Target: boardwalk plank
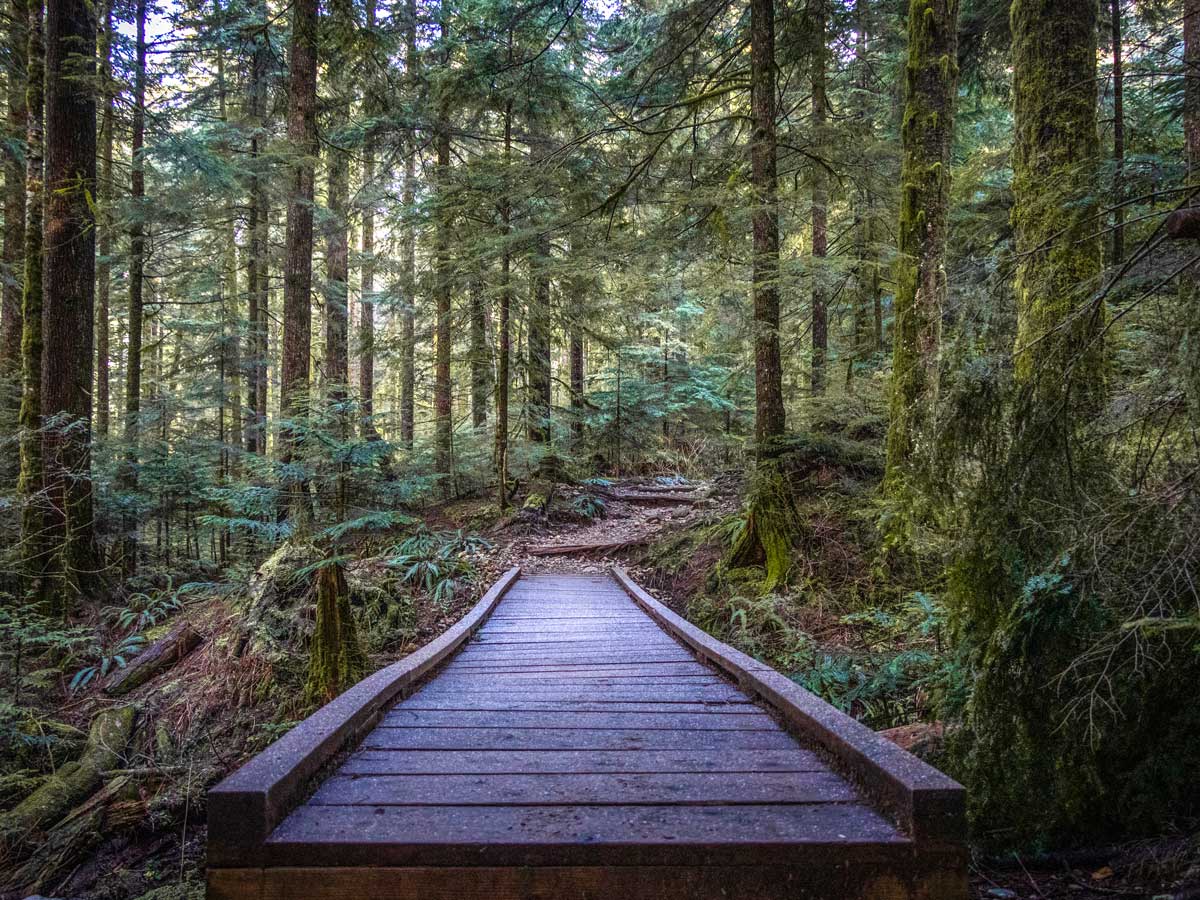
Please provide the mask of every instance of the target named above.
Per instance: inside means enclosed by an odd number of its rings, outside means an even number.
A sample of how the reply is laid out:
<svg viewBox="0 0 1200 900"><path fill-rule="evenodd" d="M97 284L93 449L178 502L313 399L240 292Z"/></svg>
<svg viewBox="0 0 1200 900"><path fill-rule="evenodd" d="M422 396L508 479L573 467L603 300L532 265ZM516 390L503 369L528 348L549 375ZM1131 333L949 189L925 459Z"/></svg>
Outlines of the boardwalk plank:
<svg viewBox="0 0 1200 900"><path fill-rule="evenodd" d="M363 749L420 750L452 749L475 750L604 750L643 749L648 750L715 749L731 753L747 750L797 749L796 741L783 731L646 730L640 729L567 729L533 728L484 729L429 727L406 728L378 727L364 739Z"/></svg>
<svg viewBox="0 0 1200 900"><path fill-rule="evenodd" d="M383 727L430 727L497 728L535 727L550 728L595 728L677 730L759 730L774 731L779 728L770 717L760 711L756 714L715 712L692 713L672 712L626 712L606 711L596 712L573 710L560 712L540 711L468 711L417 710L406 706L395 709L383 718Z"/></svg>
<svg viewBox="0 0 1200 900"><path fill-rule="evenodd" d="M269 862L274 865L454 865L469 857L474 864L646 864L690 861L695 864L723 861L744 864L786 860L786 848L824 846L841 853L851 846L910 847L910 842L876 812L860 805L823 803L809 805L645 806L303 806L287 818L268 841Z"/></svg>
<svg viewBox="0 0 1200 900"><path fill-rule="evenodd" d="M517 751L495 750L413 751L361 750L352 755L338 772L348 775L395 774L601 773L734 772L827 772L824 764L813 752L796 748L783 750L745 750L733 755L722 750Z"/></svg>
<svg viewBox="0 0 1200 900"><path fill-rule="evenodd" d="M487 776L460 774L424 775L340 775L327 779L309 802L314 805L404 806L409 805L661 805L768 804L841 803L855 801L854 792L845 781L831 773L723 773L555 774L508 774Z"/></svg>

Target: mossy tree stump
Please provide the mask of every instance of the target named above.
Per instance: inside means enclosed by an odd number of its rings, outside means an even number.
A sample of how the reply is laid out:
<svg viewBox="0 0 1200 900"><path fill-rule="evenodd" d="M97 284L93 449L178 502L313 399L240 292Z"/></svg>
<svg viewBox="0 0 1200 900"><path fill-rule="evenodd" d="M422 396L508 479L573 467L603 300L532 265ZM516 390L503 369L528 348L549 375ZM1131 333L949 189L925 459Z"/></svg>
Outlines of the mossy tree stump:
<svg viewBox="0 0 1200 900"><path fill-rule="evenodd" d="M309 672L305 690L306 699L315 703L327 702L355 683L365 671L365 656L359 643L349 600L349 592L343 566L339 563L331 563L317 569L316 588L317 593L316 624L310 648Z"/></svg>

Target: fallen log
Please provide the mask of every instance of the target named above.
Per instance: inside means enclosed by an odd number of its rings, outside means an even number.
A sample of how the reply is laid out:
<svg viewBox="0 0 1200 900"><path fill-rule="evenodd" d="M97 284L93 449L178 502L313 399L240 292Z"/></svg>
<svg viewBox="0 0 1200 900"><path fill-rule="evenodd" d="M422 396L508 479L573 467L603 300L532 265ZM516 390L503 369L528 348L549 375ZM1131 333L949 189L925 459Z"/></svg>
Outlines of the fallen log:
<svg viewBox="0 0 1200 900"><path fill-rule="evenodd" d="M584 554L615 551L646 544L649 540L649 536L642 536L618 541L563 545L551 545L529 548L527 552L532 556L543 556L577 554Z"/></svg>
<svg viewBox="0 0 1200 900"><path fill-rule="evenodd" d="M134 732L135 712L131 706L99 712L92 721L86 745L78 760L64 764L40 787L12 810L0 816L0 840L7 844L27 840L35 831L47 828L64 818L69 812L93 794L103 781L105 772L116 768Z"/></svg>
<svg viewBox="0 0 1200 900"><path fill-rule="evenodd" d="M188 622L181 622L137 656L125 667L119 670L105 688L105 693L111 696L122 696L136 689L180 661L201 643L202 637Z"/></svg>
<svg viewBox="0 0 1200 900"><path fill-rule="evenodd" d="M693 504L705 498L699 495L694 496L675 493L627 492L618 492L601 489L594 489L593 492L609 500L645 505L678 505Z"/></svg>

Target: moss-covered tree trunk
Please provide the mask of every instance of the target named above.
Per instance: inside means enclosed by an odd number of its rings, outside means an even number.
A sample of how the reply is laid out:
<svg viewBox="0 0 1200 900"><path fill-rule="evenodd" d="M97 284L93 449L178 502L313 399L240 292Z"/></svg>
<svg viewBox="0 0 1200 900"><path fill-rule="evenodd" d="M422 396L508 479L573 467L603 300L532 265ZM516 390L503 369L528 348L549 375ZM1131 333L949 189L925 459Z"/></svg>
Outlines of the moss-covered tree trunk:
<svg viewBox="0 0 1200 900"><path fill-rule="evenodd" d="M452 225L449 197L450 158L451 152L449 97L443 92L438 101L434 140L436 156L435 189L438 200L436 228L435 267L435 344L434 389L435 443L435 471L446 476L442 489L445 494L453 494L453 406L451 362L452 340L452 261L451 257ZM440 40L443 52L442 65L449 68L450 40L449 12L443 0L438 7Z"/></svg>
<svg viewBox="0 0 1200 900"><path fill-rule="evenodd" d="M1012 155L1017 318L1010 447L997 471L987 471L963 528L965 549L951 572L952 608L960 645L972 666L972 689L961 737L954 742L975 818L1011 843L1085 828L1107 787L1098 774L1096 748L1078 723L1072 724L1060 698L1076 692L1072 667L1098 623L1084 586L1075 582L1070 548L1091 539L1077 530L1089 507L1101 502L1110 483L1103 471L1101 437L1087 433L1105 398L1104 309L1093 297L1103 266L1096 189L1100 152L1095 91L1098 5L1092 0L1016 0L1011 8L1015 141ZM1027 804L1031 795L1040 798L1035 809Z"/></svg>
<svg viewBox="0 0 1200 900"><path fill-rule="evenodd" d="M1019 423L1017 446L1026 449L1036 491L1045 487L1072 488L1074 465L1092 452L1079 444L1079 430L1099 408L1104 396L1104 306L1090 301L1103 265L1100 240L1095 236L1096 178L1099 155L1095 85L1097 66L1097 13L1095 3L1079 0L1054 3L1052 13L1044 2L1017 0L1012 7L1015 141L1012 155L1014 206L1012 217L1018 263L1015 282L1018 332L1014 352L1014 372L1024 414Z"/></svg>
<svg viewBox="0 0 1200 900"><path fill-rule="evenodd" d="M363 676L365 665L365 658L358 639L350 604L349 593L343 568L340 564L332 563L317 570L316 587L317 600L315 629L310 647L309 671L305 691L307 700L316 703L323 703L333 699Z"/></svg>
<svg viewBox="0 0 1200 900"><path fill-rule="evenodd" d="M925 431L936 396L942 308L946 293L945 261L950 183L950 156L957 75L957 40L958 0L910 0L908 16L908 44L906 66L906 98L902 129L902 190L896 280L893 361L885 485L894 498L900 495L916 468L928 454Z"/></svg>
<svg viewBox="0 0 1200 900"><path fill-rule="evenodd" d="M508 486L508 438L511 338L510 320L512 303L511 270L511 251L509 240L511 229L512 207L507 197L502 197L498 204L501 221L501 238L503 242L499 279L499 305L497 327L497 372L495 398L496 414L494 453L497 478L497 506L503 514L509 507ZM504 112L504 165L506 170L511 161L512 143L513 103L510 97L506 102ZM508 61L513 60L511 27L508 33Z"/></svg>
<svg viewBox="0 0 1200 900"><path fill-rule="evenodd" d="M364 441L380 441L381 437L374 422L375 362L375 274L376 270L375 247L375 226L377 187L375 169L376 141L374 133L369 133L363 141L361 174L362 214L358 345L360 418L360 434ZM380 111L379 86L368 79L362 86L364 113L376 116ZM375 0L366 0L365 9L367 34L372 34L377 26ZM369 63L364 61L359 63L369 71Z"/></svg>

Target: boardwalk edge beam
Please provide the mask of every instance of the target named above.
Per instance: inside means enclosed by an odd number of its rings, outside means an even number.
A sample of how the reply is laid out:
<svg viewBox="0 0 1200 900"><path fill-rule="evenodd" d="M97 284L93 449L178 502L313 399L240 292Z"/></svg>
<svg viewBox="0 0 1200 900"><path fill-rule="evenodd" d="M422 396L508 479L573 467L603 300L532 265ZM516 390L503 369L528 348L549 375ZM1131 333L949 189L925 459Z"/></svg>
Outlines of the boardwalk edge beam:
<svg viewBox="0 0 1200 900"><path fill-rule="evenodd" d="M780 714L792 729L824 750L844 776L850 778L896 819L897 825L915 840L933 842L960 840L966 830L964 789L954 780L827 703L768 666L723 643L676 614L638 585L623 568L613 567L613 577L632 600L665 629L702 658L734 678L744 690L757 695Z"/></svg>
<svg viewBox="0 0 1200 900"><path fill-rule="evenodd" d="M256 867L263 864L265 842L274 829L302 798L313 777L344 748L357 742L406 691L458 649L483 623L520 575L519 566L506 571L464 617L446 632L403 659L367 677L313 714L208 792L208 864L212 867Z"/></svg>

